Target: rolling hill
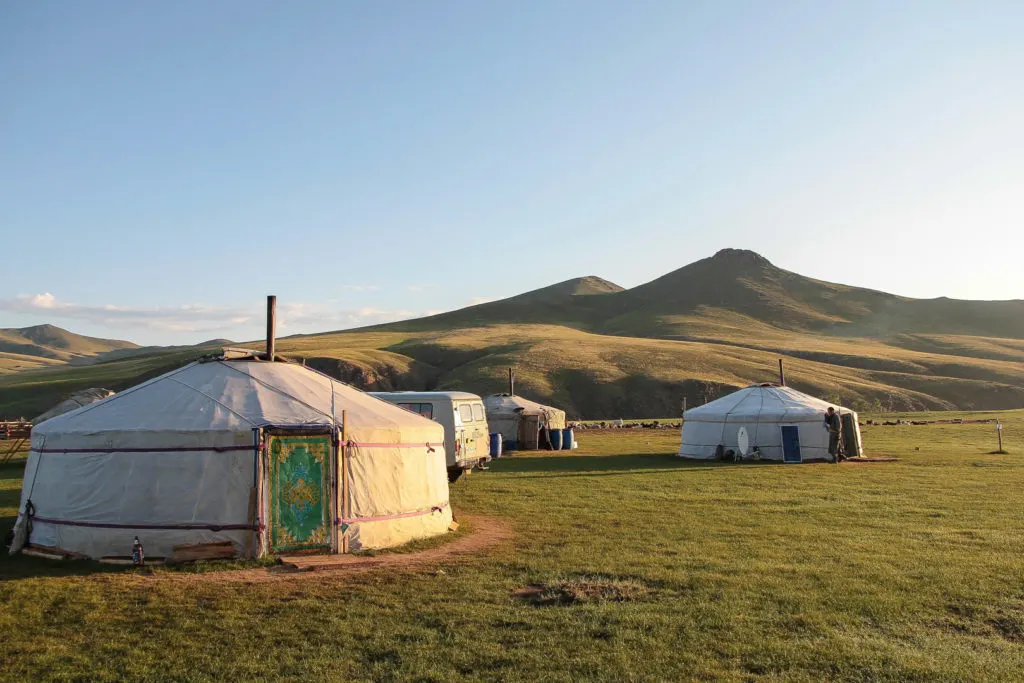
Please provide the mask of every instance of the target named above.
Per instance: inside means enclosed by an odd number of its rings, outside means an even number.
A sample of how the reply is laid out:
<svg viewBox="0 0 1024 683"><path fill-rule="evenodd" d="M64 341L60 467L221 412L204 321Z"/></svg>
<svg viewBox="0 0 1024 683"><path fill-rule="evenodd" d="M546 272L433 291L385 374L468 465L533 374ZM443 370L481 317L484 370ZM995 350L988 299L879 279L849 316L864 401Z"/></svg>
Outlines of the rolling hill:
<svg viewBox="0 0 1024 683"><path fill-rule="evenodd" d="M45 324L30 327L0 329L0 373L71 363L91 362L110 352L139 348L135 344L126 341L94 338L76 334L52 325Z"/></svg>
<svg viewBox="0 0 1024 683"><path fill-rule="evenodd" d="M1024 407L1024 301L975 302L944 299L921 300L811 279L779 268L755 252L728 249L629 290L595 276L573 279L506 299L415 320L352 330L289 337L278 340L278 352L360 387L375 389L463 389L484 395L504 388L505 368L515 365L521 393L565 407L573 417L656 417L676 414L684 397L693 405L745 384L776 379L778 357L787 357L787 381L794 387L859 408L920 409L996 409ZM119 389L211 350L207 347L139 350L120 360L114 354L90 367L38 369L0 377L0 414L40 412L74 389L99 385Z"/></svg>

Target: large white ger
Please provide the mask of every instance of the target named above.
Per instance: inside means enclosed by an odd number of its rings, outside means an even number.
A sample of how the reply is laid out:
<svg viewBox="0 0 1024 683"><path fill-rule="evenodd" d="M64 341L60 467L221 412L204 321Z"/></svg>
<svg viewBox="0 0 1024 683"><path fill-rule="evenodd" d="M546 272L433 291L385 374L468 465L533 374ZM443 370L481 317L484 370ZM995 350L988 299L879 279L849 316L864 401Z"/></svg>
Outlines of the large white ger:
<svg viewBox="0 0 1024 683"><path fill-rule="evenodd" d="M697 459L713 459L720 450L753 453L756 448L761 459L789 462L832 461L828 451L829 434L824 422L825 413L831 404L785 386L754 385L684 412L680 456ZM848 456L860 455L860 435L856 412L837 405L832 405L841 414Z"/></svg>
<svg viewBox="0 0 1024 683"><path fill-rule="evenodd" d="M231 542L238 556L249 557L303 550L332 552L393 546L413 539L445 533L451 523L443 428L435 422L385 402L298 364L251 359L196 362L110 397L41 423L33 429L12 553L28 544L52 551L98 558L130 556L135 535L143 543L147 556L173 557L176 551L206 544Z"/></svg>

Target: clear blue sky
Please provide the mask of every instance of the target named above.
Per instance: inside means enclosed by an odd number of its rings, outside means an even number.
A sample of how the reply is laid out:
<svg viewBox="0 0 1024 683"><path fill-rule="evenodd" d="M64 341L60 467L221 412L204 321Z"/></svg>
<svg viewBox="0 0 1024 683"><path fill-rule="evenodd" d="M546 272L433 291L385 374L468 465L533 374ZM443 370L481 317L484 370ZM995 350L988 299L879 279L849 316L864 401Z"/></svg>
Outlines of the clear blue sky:
<svg viewBox="0 0 1024 683"><path fill-rule="evenodd" d="M259 338L264 294L278 294L286 333L318 331L459 307L591 273L631 287L727 247L754 248L780 266L810 276L921 297L1023 298L1024 283L1024 2L730 2L636 1L450 2L62 1L5 2L0 10L0 224L7 257L0 272L0 328L51 322L82 333L166 344L220 337Z"/></svg>

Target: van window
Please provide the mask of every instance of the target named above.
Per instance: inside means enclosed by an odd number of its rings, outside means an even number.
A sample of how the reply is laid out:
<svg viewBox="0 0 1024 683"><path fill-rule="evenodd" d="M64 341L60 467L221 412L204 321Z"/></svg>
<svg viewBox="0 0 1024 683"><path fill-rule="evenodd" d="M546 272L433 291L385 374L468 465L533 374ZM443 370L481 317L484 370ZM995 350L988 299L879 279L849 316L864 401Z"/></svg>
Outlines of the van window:
<svg viewBox="0 0 1024 683"><path fill-rule="evenodd" d="M472 409L469 404L461 404L459 407L460 416L464 424L465 423L472 422L474 418Z"/></svg>
<svg viewBox="0 0 1024 683"><path fill-rule="evenodd" d="M485 420L485 416L484 411L482 404L476 403L472 404L473 419L481 422Z"/></svg>
<svg viewBox="0 0 1024 683"><path fill-rule="evenodd" d="M433 417L433 405L430 403L397 403L398 407L402 408L421 415L430 419Z"/></svg>

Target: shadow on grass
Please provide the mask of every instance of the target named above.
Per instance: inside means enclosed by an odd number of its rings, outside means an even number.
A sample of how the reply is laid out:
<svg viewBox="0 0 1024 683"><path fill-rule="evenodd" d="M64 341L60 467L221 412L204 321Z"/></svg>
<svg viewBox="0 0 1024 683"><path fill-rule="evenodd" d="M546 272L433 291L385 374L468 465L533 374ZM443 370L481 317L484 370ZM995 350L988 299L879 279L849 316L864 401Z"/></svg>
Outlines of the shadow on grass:
<svg viewBox="0 0 1024 683"><path fill-rule="evenodd" d="M15 510L19 509L21 496L21 488L16 489L0 490L0 508L10 508ZM0 524L4 518L0 517Z"/></svg>
<svg viewBox="0 0 1024 683"><path fill-rule="evenodd" d="M0 480L6 480L21 479L24 475L26 460L23 458L17 458L0 465Z"/></svg>
<svg viewBox="0 0 1024 683"><path fill-rule="evenodd" d="M609 474L628 473L638 471L675 471L686 470L697 471L726 468L775 466L784 464L773 461L751 461L739 463L716 461L706 461L688 460L672 455L633 454L635 455L595 456L580 455L576 456L514 455L500 458L491 463L490 469L496 472L509 473L549 473L564 476L593 476L597 474Z"/></svg>
<svg viewBox="0 0 1024 683"><path fill-rule="evenodd" d="M132 567L105 564L89 560L53 560L22 555L8 556L4 547L0 559L0 584L10 581L44 578L76 577L103 574L111 574L140 571ZM6 523L6 518L2 521Z"/></svg>

